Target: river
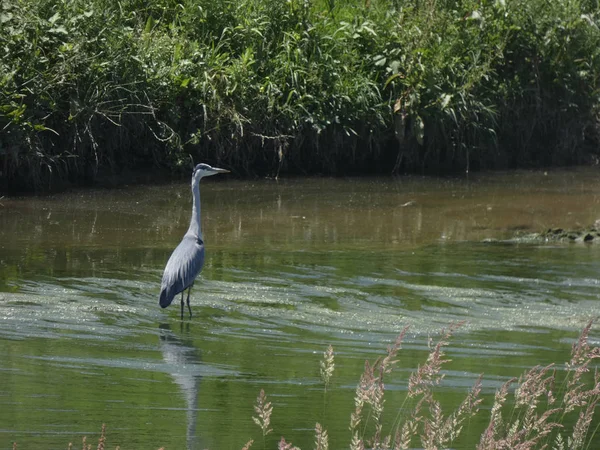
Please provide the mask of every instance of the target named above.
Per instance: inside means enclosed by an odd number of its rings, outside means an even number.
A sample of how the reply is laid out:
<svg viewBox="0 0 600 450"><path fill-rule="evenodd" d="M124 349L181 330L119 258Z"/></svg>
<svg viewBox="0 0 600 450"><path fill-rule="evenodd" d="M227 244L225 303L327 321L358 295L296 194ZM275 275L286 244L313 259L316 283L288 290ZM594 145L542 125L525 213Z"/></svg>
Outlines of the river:
<svg viewBox="0 0 600 450"><path fill-rule="evenodd" d="M490 409L495 390L510 377L517 377L532 365L556 363L559 370L569 358L571 345L590 318L600 316L600 244L544 243L519 237L551 227L573 228L591 225L600 218L600 170L586 169L478 174L465 178L313 178L243 181L224 175L201 181L201 197L207 263L190 296L194 318L180 321L178 303L163 311L158 305L161 275L168 257L187 229L192 205L188 183L124 187L110 190L84 190L50 196L0 199L0 449L11 449L15 440L19 449L80 447L84 435L95 448L102 422L107 425L107 448L136 449L240 449L252 438L255 448L263 448L262 432L253 421L255 399L262 388L273 405L271 429L263 444L274 449L282 436L301 448L313 448L316 421L328 430L331 448L348 447L351 435L348 429L355 390L366 359L376 360L405 326L409 327L394 373L386 376L385 433L400 413L410 373L427 359L429 336L434 339L453 322L464 321L446 348L445 378L436 391L443 404L454 408L483 372L483 410ZM486 410L469 422L455 448L474 448L490 416ZM326 392L319 374L319 364L329 343L335 350L335 371ZM599 324L592 328L590 343L600 344Z"/></svg>

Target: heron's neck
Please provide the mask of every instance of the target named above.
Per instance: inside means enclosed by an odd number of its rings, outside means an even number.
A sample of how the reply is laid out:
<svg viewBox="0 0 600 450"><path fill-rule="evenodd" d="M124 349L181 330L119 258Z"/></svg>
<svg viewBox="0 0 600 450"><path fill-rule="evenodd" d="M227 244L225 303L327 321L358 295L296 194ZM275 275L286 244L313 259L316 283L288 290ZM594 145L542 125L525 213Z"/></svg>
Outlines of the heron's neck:
<svg viewBox="0 0 600 450"><path fill-rule="evenodd" d="M187 234L190 234L199 239L203 241L203 237L201 229L201 213L200 200L199 181L196 183L192 183L193 204L192 213L190 224Z"/></svg>

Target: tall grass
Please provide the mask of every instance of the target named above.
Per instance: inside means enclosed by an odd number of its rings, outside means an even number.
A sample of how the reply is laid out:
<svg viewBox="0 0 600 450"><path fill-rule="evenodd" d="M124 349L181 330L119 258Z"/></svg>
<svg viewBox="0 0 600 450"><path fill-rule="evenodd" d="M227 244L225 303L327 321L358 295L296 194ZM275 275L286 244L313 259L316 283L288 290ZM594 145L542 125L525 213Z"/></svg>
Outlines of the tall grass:
<svg viewBox="0 0 600 450"><path fill-rule="evenodd" d="M578 340L572 346L571 358L559 372L553 364L545 367L536 366L526 371L518 378L510 378L496 391L492 406L485 408L481 396L483 376L479 376L461 403L452 412L444 412L441 403L435 397L435 388L442 383L445 375L443 368L448 361L445 352L452 335L463 323L456 323L444 330L436 343L430 340L428 357L409 377L405 402L400 405L385 406L385 382L392 374L399 361L398 356L408 328L402 331L384 355L373 362L367 360L354 395L354 411L350 414L348 442L332 442L332 448L387 450L407 450L413 448L436 450L454 447L469 420L476 415L489 414L488 424L481 434L477 450L531 450L535 449L572 450L593 449L600 438L598 421L594 422L594 413L600 401L600 373L596 367L592 373L593 362L600 357L600 347L589 346L588 337L593 323L591 320L583 329ZM267 448L266 436L274 431L270 426L274 408L262 389L255 402L253 421L261 430L263 448ZM335 366L334 347L328 346L320 363L320 372L326 394ZM314 432L314 445L316 450L328 450L330 444L327 430L323 424L316 422ZM282 436L276 445L279 450L300 450ZM96 450L104 450L106 446L106 428L103 424ZM391 410L392 426L384 429L383 412ZM81 449L91 450L92 446L84 436ZM241 450L250 450L256 441L251 438ZM13 450L17 450L17 443L13 443ZM70 442L67 449L74 448Z"/></svg>
<svg viewBox="0 0 600 450"><path fill-rule="evenodd" d="M430 344L430 351L426 360L409 377L406 398L402 405L385 406L385 380L393 373L407 328L387 350L386 355L372 362L366 361L354 398L355 410L350 414L350 442L333 443L333 448L343 448L348 445L351 450L378 449L399 449L422 448L426 450L435 450L455 447L468 421L476 415L489 414L489 421L480 438L477 450L523 450L551 448L555 450L574 450L595 448L594 443L598 442L598 425L592 429L595 410L600 401L600 374L597 369L591 374L593 360L600 358L600 347L589 346L588 337L592 324L591 320L583 329L579 338L573 345L570 360L564 366L564 371L559 371L552 365L544 367L536 366L526 371L517 379L511 377L496 393L491 408L484 409L481 394L483 377L479 376L461 403L452 412L445 412L435 396L435 388L442 383L444 376L443 366L450 360L446 358L445 350L452 335L463 323L455 323L442 333L438 341ZM318 422L315 427L315 445L317 449L327 449L329 445L326 428ZM325 353L321 367L334 365L334 354L331 346ZM394 418L390 429L384 429L383 413L391 409ZM258 412L266 402L266 394L262 389L255 408ZM282 437L279 446L280 450L295 448ZM274 409L269 402L267 427ZM264 423L255 420L260 427L264 430ZM513 400L509 401L512 386Z"/></svg>
<svg viewBox="0 0 600 450"><path fill-rule="evenodd" d="M162 167L174 171L187 168L189 157L217 162L246 173L313 172L327 173L466 170L470 168L579 163L598 157L600 141L600 7L597 0L546 1L542 0L353 0L341 3L334 0L242 0L238 2L197 0L119 0L0 0L0 179L3 188L48 188L52 180L94 181L100 172L134 168Z"/></svg>

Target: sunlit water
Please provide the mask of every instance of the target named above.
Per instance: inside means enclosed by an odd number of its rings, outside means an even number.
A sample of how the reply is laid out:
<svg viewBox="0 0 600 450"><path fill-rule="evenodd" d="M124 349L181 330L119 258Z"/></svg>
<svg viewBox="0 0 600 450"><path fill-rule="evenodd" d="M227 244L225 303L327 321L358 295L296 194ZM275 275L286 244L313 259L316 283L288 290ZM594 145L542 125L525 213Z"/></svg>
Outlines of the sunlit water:
<svg viewBox="0 0 600 450"><path fill-rule="evenodd" d="M590 318L600 315L600 244L560 244L524 241L518 236L550 227L572 228L591 225L600 218L600 170L588 170L480 175L466 179L322 179L237 181L224 177L201 182L203 225L207 251L206 267L192 291L193 319L179 320L179 304L162 311L157 303L162 271L170 253L188 228L191 197L187 184L135 187L106 191L82 191L58 196L0 200L0 449L9 449L16 440L20 449L64 449L70 441L79 449L83 435L95 445L102 422L108 424L108 448L137 449L239 449L250 439L263 449L262 431L252 422L254 399L263 388L275 407L266 446L274 449L281 436L302 448L313 448L315 422L327 428L332 448L347 447L350 439L349 420L355 388L366 359L375 360L406 325L410 327L395 371L386 381L385 421L391 427L406 394L408 375L427 357L427 341L453 322L465 320L447 348L446 378L436 392L447 407L456 406L480 373L484 373L485 409L491 406L491 395L503 382L536 364L565 363L573 340ZM335 373L325 395L318 364L328 343L335 347ZM473 448L489 416L485 414L469 423L457 447ZM599 345L598 325L591 333L592 344Z"/></svg>

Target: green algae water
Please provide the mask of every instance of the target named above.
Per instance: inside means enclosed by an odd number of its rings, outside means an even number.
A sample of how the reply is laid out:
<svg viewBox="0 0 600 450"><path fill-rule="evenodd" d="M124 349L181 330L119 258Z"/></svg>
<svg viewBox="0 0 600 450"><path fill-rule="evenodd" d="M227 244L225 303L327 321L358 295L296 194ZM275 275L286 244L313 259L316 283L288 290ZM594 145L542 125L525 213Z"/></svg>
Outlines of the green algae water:
<svg viewBox="0 0 600 450"><path fill-rule="evenodd" d="M201 185L203 228L207 252L205 267L192 292L193 319L179 320L179 303L161 311L157 302L164 263L187 229L192 203L188 184L131 187L107 191L88 190L46 197L0 199L0 449L10 449L16 440L19 449L65 449L70 441L79 449L83 435L95 446L102 423L107 423L107 448L138 449L240 449L252 438L255 448L274 448L282 436L301 448L313 448L315 422L327 428L331 448L348 447L351 436L348 430L354 394L365 360L379 357L405 326L410 326L394 373L387 379L384 420L389 426L401 413L409 375L428 355L427 341L455 321L466 321L451 339L444 381L435 394L449 409L456 406L483 372L484 410L490 408L496 388L534 365L556 363L560 371L576 338L589 319L600 315L600 245L515 240L519 235L553 227L572 228L590 226L600 218L600 170L483 174L467 179L393 178L266 180L243 182L230 179L204 180ZM264 437L253 421L255 399L262 388L273 405L272 433ZM485 410L468 423L454 448L474 448L490 416ZM334 347L336 369L326 393L319 375L319 362L329 343ZM598 324L592 329L590 344L599 345Z"/></svg>

